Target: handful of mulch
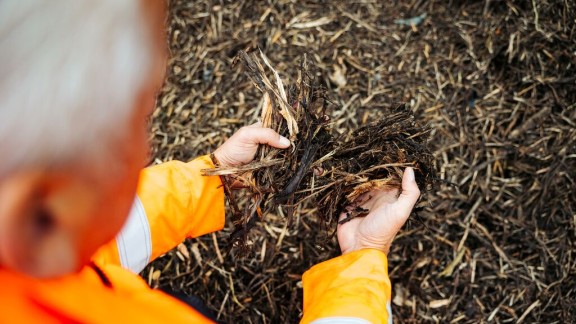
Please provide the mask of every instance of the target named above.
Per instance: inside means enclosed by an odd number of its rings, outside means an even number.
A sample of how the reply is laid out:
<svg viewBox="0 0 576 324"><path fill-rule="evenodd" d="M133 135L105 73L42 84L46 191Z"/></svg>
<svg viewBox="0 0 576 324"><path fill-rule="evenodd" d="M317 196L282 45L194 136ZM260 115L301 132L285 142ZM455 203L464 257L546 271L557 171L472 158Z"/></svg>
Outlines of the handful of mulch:
<svg viewBox="0 0 576 324"><path fill-rule="evenodd" d="M414 168L417 182L421 191L430 188L436 181L431 152L427 146L429 128L417 124L412 113L402 104L391 110L378 120L339 136L332 128L332 123L326 112L329 103L325 90L316 83L313 64L309 61L307 54L303 56L295 84L285 87L280 77L263 54L251 55L241 51L234 62L241 61L254 84L263 94L261 113L262 126L271 128L292 141L292 147L284 150L261 145L253 162L243 166L203 170L204 175L222 175L225 192L232 210L235 229L230 239L230 247L235 243L242 245L247 241L247 236L258 220L264 220L266 215L278 208L283 208L290 220L296 206L310 199L318 209L317 216L329 226L336 223L341 213L347 214L341 223L357 217L365 216L369 211L358 206L358 198L375 189L401 189L401 182L404 169L409 166ZM232 189L231 184L242 182L242 195L248 194L249 200L242 206L238 203L240 192ZM268 68L273 80L269 79L262 63Z"/></svg>

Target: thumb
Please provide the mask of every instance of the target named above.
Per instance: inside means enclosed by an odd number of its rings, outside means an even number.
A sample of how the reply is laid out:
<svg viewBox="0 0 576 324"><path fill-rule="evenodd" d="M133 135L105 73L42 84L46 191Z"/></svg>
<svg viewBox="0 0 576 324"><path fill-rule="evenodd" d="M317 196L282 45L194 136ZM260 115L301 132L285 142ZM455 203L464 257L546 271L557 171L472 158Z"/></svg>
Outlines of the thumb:
<svg viewBox="0 0 576 324"><path fill-rule="evenodd" d="M408 216L416 203L420 195L420 191L417 184L415 180L415 176L414 169L410 167L407 167L403 175L402 182L402 191L396 203L400 211Z"/></svg>
<svg viewBox="0 0 576 324"><path fill-rule="evenodd" d="M249 142L261 144L266 144L278 148L286 148L290 146L290 140L282 136L273 130L269 128L253 127L247 127L246 138Z"/></svg>

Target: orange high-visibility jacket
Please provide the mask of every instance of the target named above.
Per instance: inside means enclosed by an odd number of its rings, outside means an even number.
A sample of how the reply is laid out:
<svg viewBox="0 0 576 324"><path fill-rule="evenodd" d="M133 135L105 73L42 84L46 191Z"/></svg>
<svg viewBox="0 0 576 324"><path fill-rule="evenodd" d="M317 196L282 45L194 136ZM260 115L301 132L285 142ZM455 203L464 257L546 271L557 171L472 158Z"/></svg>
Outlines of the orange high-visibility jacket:
<svg viewBox="0 0 576 324"><path fill-rule="evenodd" d="M135 201L127 221L116 239L102 247L95 255L92 263L76 274L52 280L39 280L0 267L0 323L182 323L210 323L212 322L190 306L160 291L152 289L137 275L149 262L173 248L187 237L195 237L222 229L224 225L224 196L219 177L204 177L199 174L201 169L214 167L208 155L188 163L170 162L142 170ZM303 323L391 323L390 302L391 292L387 269L387 259L384 253L374 250L362 250L335 258L312 267L303 275L304 299Z"/></svg>

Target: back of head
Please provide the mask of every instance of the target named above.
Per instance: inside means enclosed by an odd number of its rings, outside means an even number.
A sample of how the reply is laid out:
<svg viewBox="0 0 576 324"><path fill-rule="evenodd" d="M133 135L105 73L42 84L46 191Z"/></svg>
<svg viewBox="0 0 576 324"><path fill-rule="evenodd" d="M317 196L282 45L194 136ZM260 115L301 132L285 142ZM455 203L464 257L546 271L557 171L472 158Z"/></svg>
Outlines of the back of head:
<svg viewBox="0 0 576 324"><path fill-rule="evenodd" d="M38 277L50 277L64 275L82 267L98 247L111 239L120 228L131 205L140 167L146 153L146 139L144 133L146 106L153 106L153 86L160 81L163 69L161 36L164 32L158 22L164 19L163 5L161 0L0 0L0 262L3 266Z"/></svg>
<svg viewBox="0 0 576 324"><path fill-rule="evenodd" d="M2 0L0 4L0 156L0 178L15 168L27 166L48 165L76 159L103 160L111 154L109 143L123 131L123 125L130 114L136 92L147 80L151 58L149 47L153 46L150 41L139 1L100 0L96 1L76 0Z"/></svg>

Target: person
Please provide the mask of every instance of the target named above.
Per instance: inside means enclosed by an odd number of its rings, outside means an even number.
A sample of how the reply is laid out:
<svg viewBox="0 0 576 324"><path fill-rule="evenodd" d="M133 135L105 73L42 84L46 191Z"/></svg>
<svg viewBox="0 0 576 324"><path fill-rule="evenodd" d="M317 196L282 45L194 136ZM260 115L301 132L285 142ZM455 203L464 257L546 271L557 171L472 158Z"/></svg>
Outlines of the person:
<svg viewBox="0 0 576 324"><path fill-rule="evenodd" d="M160 86L165 62L164 36L165 4L156 0L123 1L109 0L89 1L67 0L0 0L0 248L0 323L48 323L185 322L208 323L212 320L180 299L149 287L137 274L150 262L184 240L222 229L225 221L224 196L220 177L202 177L199 170L214 167L214 160L205 155L189 162L174 161L142 169L147 153L146 119L154 105L154 94ZM407 167L402 180L402 191L374 191L363 207L371 209L368 215L339 225L337 235L342 255L314 266L303 275L304 303L302 323L391 323L391 286L387 271L387 255L393 238L406 221L419 196L413 170ZM264 144L279 148L289 147L289 141L273 131L257 124L242 128L212 154L224 166L245 164L253 159L258 145Z"/></svg>

